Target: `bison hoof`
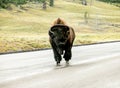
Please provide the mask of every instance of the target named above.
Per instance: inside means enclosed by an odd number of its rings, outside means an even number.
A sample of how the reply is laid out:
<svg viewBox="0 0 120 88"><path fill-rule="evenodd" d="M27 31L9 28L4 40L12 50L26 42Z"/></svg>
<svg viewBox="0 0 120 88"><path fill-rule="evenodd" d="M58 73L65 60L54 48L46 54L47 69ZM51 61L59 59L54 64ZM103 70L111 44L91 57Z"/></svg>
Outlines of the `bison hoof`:
<svg viewBox="0 0 120 88"><path fill-rule="evenodd" d="M66 66L69 66L69 61L66 61Z"/></svg>
<svg viewBox="0 0 120 88"><path fill-rule="evenodd" d="M57 62L56 66L60 66L60 63Z"/></svg>

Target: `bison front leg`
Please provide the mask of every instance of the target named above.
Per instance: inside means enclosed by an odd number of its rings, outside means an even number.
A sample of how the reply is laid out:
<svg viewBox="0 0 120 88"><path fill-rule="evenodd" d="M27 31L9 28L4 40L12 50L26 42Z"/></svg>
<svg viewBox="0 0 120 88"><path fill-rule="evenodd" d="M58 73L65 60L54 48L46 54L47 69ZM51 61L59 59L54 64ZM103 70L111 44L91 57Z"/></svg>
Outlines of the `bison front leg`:
<svg viewBox="0 0 120 88"><path fill-rule="evenodd" d="M72 55L71 50L71 48L69 48L65 50L65 53L63 58L65 58L66 64L69 65L69 60L70 60Z"/></svg>
<svg viewBox="0 0 120 88"><path fill-rule="evenodd" d="M62 60L61 56L57 51L53 49L54 53L54 56L56 63L57 66L60 66L60 61Z"/></svg>
<svg viewBox="0 0 120 88"><path fill-rule="evenodd" d="M60 64L61 59L62 60L61 56L58 52L56 45L53 43L51 43L54 55L54 58L56 62L56 65L59 66Z"/></svg>

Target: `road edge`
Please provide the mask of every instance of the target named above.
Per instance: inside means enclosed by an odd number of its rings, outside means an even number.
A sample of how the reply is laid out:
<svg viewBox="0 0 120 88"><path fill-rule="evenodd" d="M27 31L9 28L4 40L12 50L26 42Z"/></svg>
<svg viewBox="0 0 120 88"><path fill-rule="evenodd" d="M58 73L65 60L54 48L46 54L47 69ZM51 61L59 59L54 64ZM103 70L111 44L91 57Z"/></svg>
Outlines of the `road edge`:
<svg viewBox="0 0 120 88"><path fill-rule="evenodd" d="M0 55L11 54L19 53L30 52L40 51L45 50L50 50L52 48L40 48L42 49L29 50L21 51L9 52L4 53L0 53ZM103 42L99 42L88 44L75 45L73 45L73 47L84 46L93 45L102 44L109 43L113 43L120 42L120 40L118 41L109 41Z"/></svg>

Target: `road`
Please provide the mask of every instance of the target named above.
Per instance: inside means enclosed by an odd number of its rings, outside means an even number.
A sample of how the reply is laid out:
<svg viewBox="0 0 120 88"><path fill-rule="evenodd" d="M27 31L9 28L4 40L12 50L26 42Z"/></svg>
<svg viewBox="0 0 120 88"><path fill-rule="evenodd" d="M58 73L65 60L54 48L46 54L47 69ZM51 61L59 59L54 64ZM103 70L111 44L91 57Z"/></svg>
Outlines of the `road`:
<svg viewBox="0 0 120 88"><path fill-rule="evenodd" d="M51 49L49 50L44 50L32 52L17 53L13 54L0 55L0 88L120 88L120 42L116 42L112 43L108 43L91 45L74 47L72 48L73 56L71 61L70 62L70 66L65 67L65 62L66 61L62 60L60 68L55 66L55 62L53 57L53 53Z"/></svg>

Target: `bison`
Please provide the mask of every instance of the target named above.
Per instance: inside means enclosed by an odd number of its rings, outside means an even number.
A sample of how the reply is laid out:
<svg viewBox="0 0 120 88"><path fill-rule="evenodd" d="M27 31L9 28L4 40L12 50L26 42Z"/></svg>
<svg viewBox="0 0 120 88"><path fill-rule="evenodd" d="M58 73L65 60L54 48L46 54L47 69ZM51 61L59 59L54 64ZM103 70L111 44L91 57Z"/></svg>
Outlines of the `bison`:
<svg viewBox="0 0 120 88"><path fill-rule="evenodd" d="M51 46L53 50L54 56L56 63L57 66L60 66L60 63L62 59L61 55L63 55L63 57L65 60L67 65L69 64L69 60L70 60L72 56L72 52L71 51L72 47L75 37L75 33L72 27L66 25L64 21L62 19L58 18L54 23L54 24L50 29L48 33L49 35L49 39Z"/></svg>

